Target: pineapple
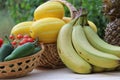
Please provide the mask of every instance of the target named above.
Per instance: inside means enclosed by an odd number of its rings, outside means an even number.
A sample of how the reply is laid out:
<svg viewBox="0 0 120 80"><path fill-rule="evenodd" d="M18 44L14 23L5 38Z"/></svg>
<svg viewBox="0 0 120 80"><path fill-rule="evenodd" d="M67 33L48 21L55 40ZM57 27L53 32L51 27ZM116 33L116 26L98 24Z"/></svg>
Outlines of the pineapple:
<svg viewBox="0 0 120 80"><path fill-rule="evenodd" d="M110 44L120 46L120 19L117 18L113 21L109 22L105 31L105 38L106 42L108 42Z"/></svg>
<svg viewBox="0 0 120 80"><path fill-rule="evenodd" d="M107 25L105 32L105 41L109 43L110 44L120 46L120 0L103 0L103 10L104 14L108 17L109 21L109 23Z"/></svg>
<svg viewBox="0 0 120 80"><path fill-rule="evenodd" d="M118 19L120 16L120 0L103 0L103 10L106 16L107 15L111 20L111 16L113 19L113 16L115 20L116 16Z"/></svg>

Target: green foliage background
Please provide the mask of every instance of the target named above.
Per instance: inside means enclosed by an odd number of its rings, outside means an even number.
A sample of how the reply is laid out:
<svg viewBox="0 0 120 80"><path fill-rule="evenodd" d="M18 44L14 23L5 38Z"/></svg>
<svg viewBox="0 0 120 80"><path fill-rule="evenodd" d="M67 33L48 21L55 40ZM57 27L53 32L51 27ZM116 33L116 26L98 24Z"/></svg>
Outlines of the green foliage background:
<svg viewBox="0 0 120 80"><path fill-rule="evenodd" d="M44 0L8 0L6 3L8 10L11 15L14 19L16 23L23 22L21 21L32 20L33 18L33 13L36 8L37 7L44 2L46 1Z"/></svg>
<svg viewBox="0 0 120 80"><path fill-rule="evenodd" d="M41 4L47 1L48 0L0 0L0 4L2 3L2 5L1 4L0 7L3 6L2 7L6 6L7 10L8 8L9 13L12 17L14 20L16 24L23 21L32 20L33 18L33 13L36 8ZM85 8L89 11L88 18L88 19L92 21L96 24L98 29L98 33L101 38L103 38L104 34L104 31L107 21L103 15L101 11L102 9L102 0L66 0L71 3L72 3L78 10L81 6ZM70 14L67 8L65 8L66 12L66 14L64 15L69 16ZM3 4L4 1L5 4Z"/></svg>

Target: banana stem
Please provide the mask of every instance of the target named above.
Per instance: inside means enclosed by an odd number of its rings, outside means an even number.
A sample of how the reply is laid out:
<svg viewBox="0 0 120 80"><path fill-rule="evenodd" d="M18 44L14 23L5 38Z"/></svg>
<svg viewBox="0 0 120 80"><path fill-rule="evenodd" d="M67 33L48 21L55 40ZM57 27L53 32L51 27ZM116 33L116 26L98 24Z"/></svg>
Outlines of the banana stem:
<svg viewBox="0 0 120 80"><path fill-rule="evenodd" d="M76 25L76 21L77 23L79 18L74 18L76 19L71 20L69 24L73 25L72 26Z"/></svg>
<svg viewBox="0 0 120 80"><path fill-rule="evenodd" d="M79 17L75 18L75 21L73 25L74 25L78 24L79 20Z"/></svg>
<svg viewBox="0 0 120 80"><path fill-rule="evenodd" d="M84 16L83 26L89 26L87 16Z"/></svg>
<svg viewBox="0 0 120 80"><path fill-rule="evenodd" d="M87 10L82 8L80 8L77 13L76 16L75 20L76 18L75 25L79 25L86 26L88 25L87 16Z"/></svg>
<svg viewBox="0 0 120 80"><path fill-rule="evenodd" d="M39 38L35 38L37 39L31 44L35 45L39 42Z"/></svg>
<svg viewBox="0 0 120 80"><path fill-rule="evenodd" d="M88 26L89 25L88 22L87 15L88 13L86 9L82 8L81 7L78 11L79 14L81 14L79 21L80 25L84 26Z"/></svg>
<svg viewBox="0 0 120 80"><path fill-rule="evenodd" d="M87 17L88 13L89 12L85 11L85 15L83 17L83 24L82 22L83 26L89 26Z"/></svg>

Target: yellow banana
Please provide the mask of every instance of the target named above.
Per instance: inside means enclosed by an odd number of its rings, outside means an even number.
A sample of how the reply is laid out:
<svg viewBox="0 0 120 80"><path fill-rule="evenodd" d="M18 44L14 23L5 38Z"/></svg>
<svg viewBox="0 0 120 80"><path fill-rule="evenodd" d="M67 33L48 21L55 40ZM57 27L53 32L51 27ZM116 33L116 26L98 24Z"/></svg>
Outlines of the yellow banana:
<svg viewBox="0 0 120 80"><path fill-rule="evenodd" d="M100 38L97 34L98 33L96 33L88 26L83 27L84 29L84 31L86 35L88 40L91 44L92 46L101 51L115 55L119 57L120 57L120 47L111 45L106 42Z"/></svg>
<svg viewBox="0 0 120 80"><path fill-rule="evenodd" d="M89 25L93 30L94 31L97 33L97 27L96 26L92 21L88 20L88 23ZM69 23L72 19L73 18L67 17L63 17L63 19L62 19L65 23Z"/></svg>
<svg viewBox="0 0 120 80"><path fill-rule="evenodd" d="M92 72L98 73L99 72L104 72L105 70L105 68L97 67L98 66L93 66L93 68Z"/></svg>
<svg viewBox="0 0 120 80"><path fill-rule="evenodd" d="M74 49L71 41L72 33L73 25L75 22L76 21L72 21L69 23L64 25L61 29L58 36L57 43L57 47L58 53L61 59L67 67L73 71L73 72L80 73L91 73L92 68L91 65L84 60L78 55Z"/></svg>
<svg viewBox="0 0 120 80"><path fill-rule="evenodd" d="M71 17L63 17L63 19L62 19L65 23L69 23L72 19Z"/></svg>
<svg viewBox="0 0 120 80"><path fill-rule="evenodd" d="M93 30L97 33L97 27L96 26L92 21L88 20L88 23Z"/></svg>
<svg viewBox="0 0 120 80"><path fill-rule="evenodd" d="M111 68L100 68L102 67L93 66L92 72L96 73L101 72L110 72L115 71L119 71L120 69L119 67Z"/></svg>
<svg viewBox="0 0 120 80"><path fill-rule="evenodd" d="M80 26L79 24L75 26L72 33L72 41L74 46L76 50L82 58L86 59L85 60L93 65L104 68L111 68L118 67L120 64L120 60L117 56L110 54L102 52L96 49L91 45L90 44L87 39L84 32L83 27L82 29L81 24Z"/></svg>
<svg viewBox="0 0 120 80"><path fill-rule="evenodd" d="M115 67L115 71L120 71L120 66L116 68Z"/></svg>
<svg viewBox="0 0 120 80"><path fill-rule="evenodd" d="M103 71L108 72L115 71L117 69L115 68L105 68L105 70Z"/></svg>

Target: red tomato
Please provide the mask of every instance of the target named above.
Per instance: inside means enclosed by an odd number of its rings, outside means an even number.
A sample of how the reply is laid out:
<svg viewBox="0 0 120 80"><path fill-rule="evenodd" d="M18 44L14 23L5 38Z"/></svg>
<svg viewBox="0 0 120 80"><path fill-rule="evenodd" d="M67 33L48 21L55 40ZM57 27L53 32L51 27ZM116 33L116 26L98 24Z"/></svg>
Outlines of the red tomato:
<svg viewBox="0 0 120 80"><path fill-rule="evenodd" d="M33 42L35 40L32 38L27 38L28 43L29 42Z"/></svg>
<svg viewBox="0 0 120 80"><path fill-rule="evenodd" d="M21 41L27 42L27 38L23 38Z"/></svg>
<svg viewBox="0 0 120 80"><path fill-rule="evenodd" d="M11 43L13 46L17 44L16 40L15 40Z"/></svg>
<svg viewBox="0 0 120 80"><path fill-rule="evenodd" d="M1 37L0 39L0 47L1 47L3 43L3 39Z"/></svg>
<svg viewBox="0 0 120 80"><path fill-rule="evenodd" d="M30 38L30 36L26 34L26 35L23 36L23 38Z"/></svg>
<svg viewBox="0 0 120 80"><path fill-rule="evenodd" d="M13 40L14 38L14 36L12 34L8 37Z"/></svg>
<svg viewBox="0 0 120 80"><path fill-rule="evenodd" d="M17 39L22 39L23 37L23 35L22 34L18 34L17 37Z"/></svg>
<svg viewBox="0 0 120 80"><path fill-rule="evenodd" d="M27 39L26 38L22 39L19 43L19 45L21 45L27 43Z"/></svg>
<svg viewBox="0 0 120 80"><path fill-rule="evenodd" d="M26 42L21 41L20 40L19 45L22 45Z"/></svg>

